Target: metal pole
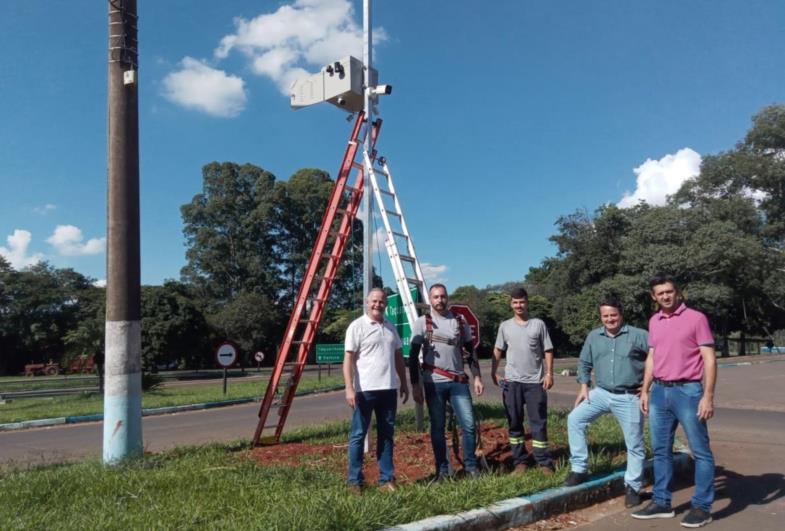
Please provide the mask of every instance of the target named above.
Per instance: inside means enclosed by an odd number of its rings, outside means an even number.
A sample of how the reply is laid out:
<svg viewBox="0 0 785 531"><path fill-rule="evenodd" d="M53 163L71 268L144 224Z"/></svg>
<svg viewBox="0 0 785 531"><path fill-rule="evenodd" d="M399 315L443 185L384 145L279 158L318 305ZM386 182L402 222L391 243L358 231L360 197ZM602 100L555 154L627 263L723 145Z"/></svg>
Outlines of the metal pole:
<svg viewBox="0 0 785 531"><path fill-rule="evenodd" d="M106 336L103 449L103 462L111 464L130 457L141 456L143 451L141 412L142 385L141 360L139 174L137 72L138 68L137 21L137 0L109 0L108 121L108 174Z"/></svg>
<svg viewBox="0 0 785 531"><path fill-rule="evenodd" d="M364 107L366 123L364 150L370 154L373 117L370 96L370 71L372 67L372 27L371 0L363 0L363 28L364 50L363 54L364 72ZM366 296L373 286L373 231L372 227L373 205L373 195L368 172L364 172L363 212L362 221L364 229L363 262L363 304L365 305Z"/></svg>
<svg viewBox="0 0 785 531"><path fill-rule="evenodd" d="M363 191L363 226L364 230L363 257L363 302L364 308L367 312L367 295L373 286L373 231L372 227L373 205L373 197L372 187L369 176L369 172L364 171ZM373 120L370 96L370 74L372 66L372 24L371 0L363 0L363 30L364 48L363 52L364 74L364 107L366 124L364 149L370 156L372 124ZM364 453L368 453L370 432L366 434L364 445Z"/></svg>

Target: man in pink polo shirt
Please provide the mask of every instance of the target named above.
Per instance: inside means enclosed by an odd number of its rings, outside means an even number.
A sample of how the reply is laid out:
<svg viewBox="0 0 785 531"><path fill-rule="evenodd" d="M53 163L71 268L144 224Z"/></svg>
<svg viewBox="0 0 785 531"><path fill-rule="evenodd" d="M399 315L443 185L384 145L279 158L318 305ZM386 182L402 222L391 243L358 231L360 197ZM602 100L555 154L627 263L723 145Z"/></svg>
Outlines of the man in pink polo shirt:
<svg viewBox="0 0 785 531"><path fill-rule="evenodd" d="M714 498L714 460L710 445L706 421L713 416L713 401L716 378L716 362L713 337L706 316L699 311L686 307L676 284L670 276L659 275L650 280L651 296L658 303L659 311L652 316L649 323L649 354L646 361L640 404L643 413L649 415L651 439L654 456L654 476L653 499L645 508L631 515L638 519L667 518L675 516L671 506L672 447L677 424L681 425L686 434L695 463L695 491L691 500L692 508L680 524L689 528L701 527L711 522L711 508Z"/></svg>

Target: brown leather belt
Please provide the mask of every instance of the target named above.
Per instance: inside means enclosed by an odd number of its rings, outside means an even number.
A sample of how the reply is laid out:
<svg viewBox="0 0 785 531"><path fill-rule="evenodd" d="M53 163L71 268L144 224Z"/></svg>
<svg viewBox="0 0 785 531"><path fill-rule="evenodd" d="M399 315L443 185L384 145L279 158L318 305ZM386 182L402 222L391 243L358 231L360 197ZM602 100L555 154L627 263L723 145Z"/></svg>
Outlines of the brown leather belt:
<svg viewBox="0 0 785 531"><path fill-rule="evenodd" d="M423 370L428 371L447 378L459 383L468 383L469 379L467 375L463 374L456 374L442 369L426 363L422 363Z"/></svg>

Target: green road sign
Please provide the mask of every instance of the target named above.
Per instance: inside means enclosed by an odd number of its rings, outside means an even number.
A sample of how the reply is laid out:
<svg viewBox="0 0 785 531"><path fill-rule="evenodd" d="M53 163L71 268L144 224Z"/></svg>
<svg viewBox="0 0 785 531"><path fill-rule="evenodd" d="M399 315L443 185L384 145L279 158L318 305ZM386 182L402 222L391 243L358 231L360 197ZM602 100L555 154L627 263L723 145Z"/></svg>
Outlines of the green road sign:
<svg viewBox="0 0 785 531"><path fill-rule="evenodd" d="M316 363L342 363L344 358L344 344L316 344Z"/></svg>
<svg viewBox="0 0 785 531"><path fill-rule="evenodd" d="M403 346L403 355L408 359L410 348L411 330L402 303L400 295L396 293L388 296L387 300L388 304L385 313L386 318L395 326L402 340ZM417 302L418 294L418 289L415 287L410 290L412 298Z"/></svg>

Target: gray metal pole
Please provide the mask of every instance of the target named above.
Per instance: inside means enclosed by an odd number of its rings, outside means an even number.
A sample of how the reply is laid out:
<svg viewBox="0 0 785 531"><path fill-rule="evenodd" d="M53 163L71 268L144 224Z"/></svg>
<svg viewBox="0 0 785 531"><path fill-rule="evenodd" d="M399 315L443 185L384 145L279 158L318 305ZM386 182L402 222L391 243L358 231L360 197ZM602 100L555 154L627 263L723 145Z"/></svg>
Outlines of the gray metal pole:
<svg viewBox="0 0 785 531"><path fill-rule="evenodd" d="M131 457L141 456L143 451L141 399L140 248L138 116L138 91L137 0L109 0L108 129L108 177L106 327L106 337L103 449L103 462L112 464Z"/></svg>
<svg viewBox="0 0 785 531"><path fill-rule="evenodd" d="M364 178L363 209L362 219L364 230L363 269L363 300L365 305L366 296L373 286L373 231L372 227L373 205L373 195L369 175L365 171ZM363 35L364 43L363 62L365 67L364 74L364 105L365 117L367 121L366 134L364 149L370 152L371 140L371 134L373 118L369 87L370 87L370 71L372 67L372 23L371 0L363 0Z"/></svg>

